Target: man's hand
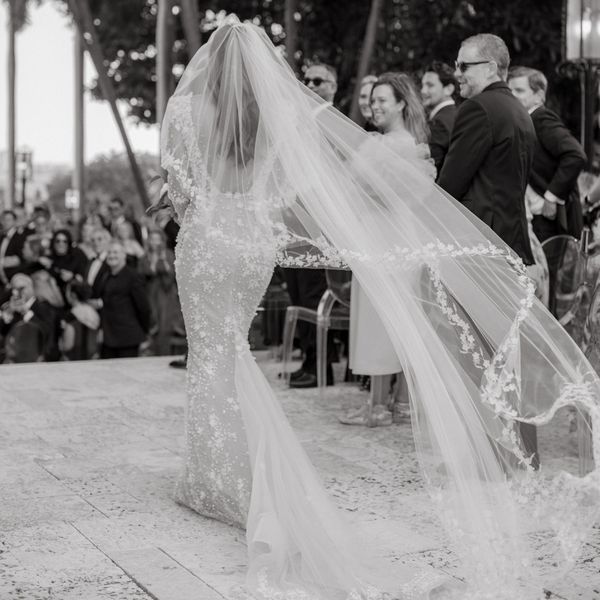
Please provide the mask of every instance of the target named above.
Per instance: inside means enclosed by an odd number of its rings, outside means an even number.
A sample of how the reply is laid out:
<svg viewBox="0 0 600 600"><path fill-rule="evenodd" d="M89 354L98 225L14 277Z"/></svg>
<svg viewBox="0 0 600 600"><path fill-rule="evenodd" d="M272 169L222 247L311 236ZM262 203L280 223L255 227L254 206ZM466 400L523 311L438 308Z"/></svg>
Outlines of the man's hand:
<svg viewBox="0 0 600 600"><path fill-rule="evenodd" d="M553 221L556 217L557 211L557 207L556 203L545 199L542 209L542 215L546 218Z"/></svg>

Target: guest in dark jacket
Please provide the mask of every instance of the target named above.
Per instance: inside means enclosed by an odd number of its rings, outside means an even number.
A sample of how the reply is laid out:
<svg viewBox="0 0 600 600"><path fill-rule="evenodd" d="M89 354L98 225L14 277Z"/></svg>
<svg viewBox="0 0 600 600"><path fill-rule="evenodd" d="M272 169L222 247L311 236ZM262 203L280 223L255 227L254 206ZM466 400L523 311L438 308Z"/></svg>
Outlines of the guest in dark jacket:
<svg viewBox="0 0 600 600"><path fill-rule="evenodd" d="M83 276L84 281L90 288L90 292L89 297L93 299L100 298L105 280L110 272L110 269L106 263L106 260L111 239L111 235L109 231L102 227L96 227L91 236L91 244L94 255L88 262L84 271Z"/></svg>
<svg viewBox="0 0 600 600"><path fill-rule="evenodd" d="M534 263L529 238L525 204L525 194L531 171L536 140L535 131L528 113L513 95L504 80L507 75L510 58L506 44L498 37L491 34L479 34L464 41L460 47L455 75L459 84L461 96L466 99L459 107L452 132L449 150L438 179L438 184L471 211L488 226L529 265Z"/></svg>
<svg viewBox="0 0 600 600"><path fill-rule="evenodd" d="M74 245L71 233L66 229L58 229L53 235L51 240L50 249L47 257L42 257L38 260L48 271L55 280L61 292L64 301L66 301L66 288L69 282L78 277L82 277L84 273L88 260L85 254L78 248Z"/></svg>
<svg viewBox="0 0 600 600"><path fill-rule="evenodd" d="M423 104L428 111L429 129L430 127L429 144L430 152L435 164L438 176L441 171L445 158L449 148L451 135L457 110L455 99L458 87L452 67L442 62L435 61L426 68L421 80L421 93Z"/></svg>
<svg viewBox="0 0 600 600"><path fill-rule="evenodd" d="M532 226L537 237L542 242L552 236L567 233L576 237L580 236L583 223L577 180L586 163L586 156L582 147L557 115L545 106L547 87L547 79L540 71L526 67L515 67L510 70L508 84L513 94L521 103L531 116L537 137L528 193L529 207L533 215Z"/></svg>
<svg viewBox="0 0 600 600"><path fill-rule="evenodd" d="M103 343L101 351L101 358L118 358L139 356L139 345L146 339L151 323L151 312L142 276L126 265L126 254L123 245L118 242L112 242L109 247L106 261L111 273L106 278L102 292L102 298L101 320L103 335Z"/></svg>

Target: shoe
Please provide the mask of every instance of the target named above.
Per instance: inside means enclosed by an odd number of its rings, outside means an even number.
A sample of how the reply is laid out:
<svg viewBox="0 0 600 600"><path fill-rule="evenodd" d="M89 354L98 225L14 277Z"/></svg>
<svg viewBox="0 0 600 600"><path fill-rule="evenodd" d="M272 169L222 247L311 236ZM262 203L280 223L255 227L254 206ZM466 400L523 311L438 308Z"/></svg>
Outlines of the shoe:
<svg viewBox="0 0 600 600"><path fill-rule="evenodd" d="M375 405L372 410L368 424L369 427L387 426L392 425L393 421L393 416L391 411L387 409L384 405Z"/></svg>
<svg viewBox="0 0 600 600"><path fill-rule="evenodd" d="M180 369L186 369L187 365L187 358L182 358L184 359L176 359L169 362L169 366L173 368Z"/></svg>
<svg viewBox="0 0 600 600"><path fill-rule="evenodd" d="M305 372L303 369L304 368L300 368L290 374L290 381L294 381L299 379Z"/></svg>
<svg viewBox="0 0 600 600"><path fill-rule="evenodd" d="M337 418L341 424L350 425L357 425L366 426L368 423L368 414L370 409L368 402L359 407L358 409L354 409L349 411L345 414Z"/></svg>
<svg viewBox="0 0 600 600"><path fill-rule="evenodd" d="M314 388L318 386L317 378L316 374L313 374L304 372L299 378L290 381L290 388L304 389L309 388ZM333 377L328 374L327 378L326 385L329 386L333 385Z"/></svg>

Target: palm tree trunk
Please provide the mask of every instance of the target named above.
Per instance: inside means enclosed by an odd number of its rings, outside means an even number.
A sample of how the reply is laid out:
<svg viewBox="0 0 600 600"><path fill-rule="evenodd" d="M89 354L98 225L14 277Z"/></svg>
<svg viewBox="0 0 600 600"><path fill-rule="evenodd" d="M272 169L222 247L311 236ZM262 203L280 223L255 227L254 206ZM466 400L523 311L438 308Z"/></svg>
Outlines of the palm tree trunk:
<svg viewBox="0 0 600 600"><path fill-rule="evenodd" d="M171 13L172 0L158 0L158 7L156 37L156 46L157 50L156 63L157 88L156 101L156 112L157 124L161 124L169 97L171 93L172 69L172 63L171 59L172 51L172 42Z"/></svg>
<svg viewBox="0 0 600 600"><path fill-rule="evenodd" d="M144 181L126 132L122 118L118 110L116 94L111 81L107 74L104 58L95 28L87 0L67 0L85 47L89 53L97 72L99 82L103 97L108 101L124 144L138 193L140 198L141 204L144 209L150 206L150 202ZM88 34L89 38L84 34Z"/></svg>
<svg viewBox="0 0 600 600"><path fill-rule="evenodd" d="M296 53L298 49L298 24L294 17L295 13L297 12L298 2L297 0L285 0L284 16L285 36L286 59L294 71L296 71L297 67Z"/></svg>
<svg viewBox="0 0 600 600"><path fill-rule="evenodd" d="M365 35L363 42L353 95L352 103L350 111L350 118L357 122L360 118L360 111L358 105L358 99L360 92L360 86L362 78L367 75L371 62L377 39L377 29L378 23L385 0L372 0Z"/></svg>
<svg viewBox="0 0 600 600"><path fill-rule="evenodd" d="M183 28L188 48L188 56L190 60L200 47L201 43L200 22L197 4L196 0L180 0L182 21Z"/></svg>
<svg viewBox="0 0 600 600"><path fill-rule="evenodd" d="M7 152L8 170L7 193L9 206L12 207L16 206L16 150L15 146L16 134L16 54L15 49L16 27L16 2L12 0L8 2L9 18L8 68L8 129Z"/></svg>
<svg viewBox="0 0 600 600"><path fill-rule="evenodd" d="M85 115L84 108L84 48L81 37L76 31L74 42L75 100L74 123L75 138L74 149L75 147L73 178L72 179L72 187L78 191L79 195L79 207L80 215L85 215L85 192L84 171L85 167L84 156L84 148L85 136L84 119Z"/></svg>

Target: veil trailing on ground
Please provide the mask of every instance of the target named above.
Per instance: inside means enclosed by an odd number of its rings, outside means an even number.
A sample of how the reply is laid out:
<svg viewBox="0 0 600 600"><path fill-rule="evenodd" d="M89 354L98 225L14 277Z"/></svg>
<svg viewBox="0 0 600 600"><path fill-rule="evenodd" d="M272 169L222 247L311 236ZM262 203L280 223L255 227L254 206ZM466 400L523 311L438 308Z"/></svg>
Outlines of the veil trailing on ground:
<svg viewBox="0 0 600 600"><path fill-rule="evenodd" d="M228 219L226 202L206 202L216 191L229 193L227 202L236 202L270 229L271 237L259 231L254 242L229 240L233 251L272 253L283 266L350 268L381 317L404 368L412 402L412 422L419 459L433 501L459 558L468 588L476 598L534 598L548 580L573 564L600 509L600 475L597 467L600 456L600 381L580 350L540 302L520 260L494 233L411 164L384 145L372 146L369 135L300 84L261 28L232 19L215 31L190 62L167 108L161 131L162 162L168 173L169 195L182 222L189 203L205 203L206 223ZM276 573L295 573L298 579L319 579L310 544L286 555L291 564L269 564L270 544L294 544L292 537L255 544L259 489L254 491L248 526L251 564L265 564L272 570L271 584L278 585ZM564 415L584 414L578 421L581 443L579 464ZM539 469L531 437L539 432ZM562 468L582 464L587 472L568 473ZM206 235L221 235L226 228L206 228Z"/></svg>

